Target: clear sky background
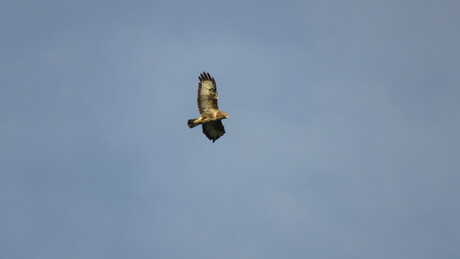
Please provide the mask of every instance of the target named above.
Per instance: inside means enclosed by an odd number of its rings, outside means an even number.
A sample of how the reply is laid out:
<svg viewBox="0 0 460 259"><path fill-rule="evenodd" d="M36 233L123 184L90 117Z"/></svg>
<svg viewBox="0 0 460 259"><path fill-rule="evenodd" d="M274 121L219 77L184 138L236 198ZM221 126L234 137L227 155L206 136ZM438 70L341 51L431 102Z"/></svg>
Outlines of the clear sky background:
<svg viewBox="0 0 460 259"><path fill-rule="evenodd" d="M460 258L460 1L450 1L321 1L21 1L5 0L0 6L0 258L316 258ZM214 144L204 136L199 128L189 129L185 120L198 116L196 97L198 75L203 71L210 72L217 82L220 108L231 116L224 123L227 133Z"/></svg>

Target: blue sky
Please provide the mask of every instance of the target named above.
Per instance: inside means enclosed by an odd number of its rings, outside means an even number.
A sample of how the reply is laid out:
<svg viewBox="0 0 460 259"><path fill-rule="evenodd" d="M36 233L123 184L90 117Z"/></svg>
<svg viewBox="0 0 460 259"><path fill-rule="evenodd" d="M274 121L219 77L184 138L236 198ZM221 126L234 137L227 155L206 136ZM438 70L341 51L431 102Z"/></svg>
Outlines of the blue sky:
<svg viewBox="0 0 460 259"><path fill-rule="evenodd" d="M457 1L77 1L6 1L0 5L0 258L460 258L460 136L460 34L458 29L460 5ZM220 108L231 116L224 122L227 133L213 144L197 129L188 129L186 119L197 117L196 96L198 74L207 70L217 81Z"/></svg>

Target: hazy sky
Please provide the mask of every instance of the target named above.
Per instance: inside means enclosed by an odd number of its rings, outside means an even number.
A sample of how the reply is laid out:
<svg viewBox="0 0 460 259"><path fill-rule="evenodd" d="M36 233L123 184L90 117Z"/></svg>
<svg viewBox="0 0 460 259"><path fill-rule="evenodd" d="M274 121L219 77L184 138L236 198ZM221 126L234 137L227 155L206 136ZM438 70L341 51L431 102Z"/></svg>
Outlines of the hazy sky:
<svg viewBox="0 0 460 259"><path fill-rule="evenodd" d="M316 258L460 258L460 1L337 1L28 1L5 0L0 8L0 258ZM224 123L227 133L213 144L203 135L200 128L188 129L185 121L198 116L196 94L198 74L208 71L217 81L220 108L231 116Z"/></svg>

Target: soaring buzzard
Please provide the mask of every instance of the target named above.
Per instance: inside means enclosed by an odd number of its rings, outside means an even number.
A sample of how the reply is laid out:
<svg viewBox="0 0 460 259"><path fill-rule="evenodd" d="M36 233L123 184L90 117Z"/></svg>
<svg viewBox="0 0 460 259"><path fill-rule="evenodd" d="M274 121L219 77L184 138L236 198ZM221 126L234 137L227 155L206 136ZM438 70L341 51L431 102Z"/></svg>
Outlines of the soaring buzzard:
<svg viewBox="0 0 460 259"><path fill-rule="evenodd" d="M214 79L209 73L203 72L199 77L198 94L197 101L199 110L201 117L194 119L190 119L187 123L190 128L192 128L201 124L203 133L211 140L214 142L225 133L225 130L221 120L229 118L229 117L226 113L219 110L218 107L218 94L216 88L216 84Z"/></svg>

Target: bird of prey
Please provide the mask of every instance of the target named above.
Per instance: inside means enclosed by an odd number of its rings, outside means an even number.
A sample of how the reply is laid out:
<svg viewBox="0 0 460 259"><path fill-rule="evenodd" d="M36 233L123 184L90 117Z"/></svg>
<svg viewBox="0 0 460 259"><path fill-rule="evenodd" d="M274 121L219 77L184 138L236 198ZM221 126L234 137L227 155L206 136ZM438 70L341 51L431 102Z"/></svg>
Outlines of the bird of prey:
<svg viewBox="0 0 460 259"><path fill-rule="evenodd" d="M224 112L219 110L218 105L218 94L216 88L216 83L213 77L211 77L209 73L204 72L199 75L198 96L197 98L198 106L201 117L194 119L190 119L187 123L190 128L192 128L201 124L203 133L213 142L214 142L223 135L225 134L225 130L221 120L229 118L229 116Z"/></svg>

